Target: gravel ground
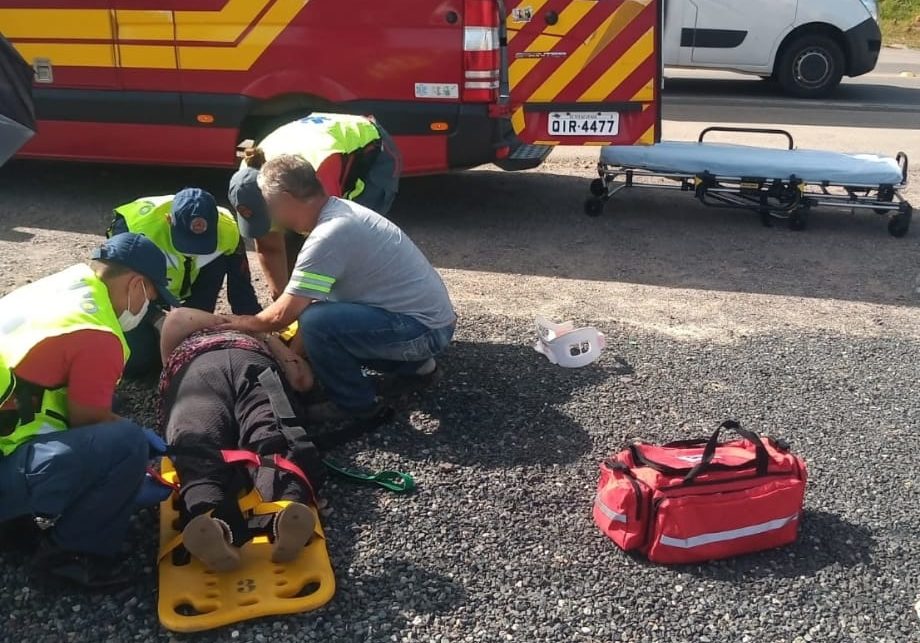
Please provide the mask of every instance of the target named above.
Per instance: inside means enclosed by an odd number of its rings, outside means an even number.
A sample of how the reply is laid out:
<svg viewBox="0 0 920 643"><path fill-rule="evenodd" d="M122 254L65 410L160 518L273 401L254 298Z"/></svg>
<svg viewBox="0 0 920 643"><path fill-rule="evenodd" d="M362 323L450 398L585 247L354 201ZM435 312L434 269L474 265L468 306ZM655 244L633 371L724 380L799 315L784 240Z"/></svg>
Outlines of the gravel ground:
<svg viewBox="0 0 920 643"><path fill-rule="evenodd" d="M339 482L325 487L331 510L324 524L339 589L330 605L314 613L253 622L195 636L166 634L156 620L155 515L140 513L130 539L137 584L116 596L86 596L37 586L28 580L23 558L0 552L0 641L392 641L703 642L919 642L920 554L918 505L920 317L917 310L918 232L901 241L889 240L877 218L818 218L819 230L801 234L760 228L753 219L688 206L677 212L658 197L627 197L619 215L593 221L575 216L589 175L584 159L551 162L548 174L507 175L486 171L407 183L395 216L442 269L463 317L455 343L445 357L446 377L438 391L400 406L397 423L336 451L338 458L371 467L409 470L419 482L418 493L405 497ZM810 477L800 541L787 548L705 565L660 568L621 553L594 527L590 514L599 461L633 435L656 441L706 434L727 416L787 441L808 461ZM0 264L19 267L26 252L32 267L0 275L0 291L74 261L93 245L107 209L146 182L165 192L191 182L217 190L221 177L208 173L93 169L30 165L13 167L0 184L12 211L29 213L30 225L0 227ZM536 311L595 324L607 334L609 349L597 364L575 371L559 370L530 348ZM149 382L124 386L129 408L143 421L151 418ZM490 206L470 207L467 195L486 191L498 195ZM56 191L43 192L42 181L68 172Z"/></svg>

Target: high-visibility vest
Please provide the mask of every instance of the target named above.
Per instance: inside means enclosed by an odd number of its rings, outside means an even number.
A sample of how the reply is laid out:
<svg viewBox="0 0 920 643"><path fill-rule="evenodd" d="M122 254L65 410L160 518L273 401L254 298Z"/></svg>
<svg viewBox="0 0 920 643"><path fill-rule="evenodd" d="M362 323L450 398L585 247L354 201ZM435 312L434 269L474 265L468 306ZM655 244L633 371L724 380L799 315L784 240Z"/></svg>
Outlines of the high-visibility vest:
<svg viewBox="0 0 920 643"><path fill-rule="evenodd" d="M172 208L173 195L144 197L135 201L115 208L115 213L124 218L128 231L146 236L162 251L166 258L168 286L169 291L181 301L189 297L192 286L202 268L221 256L233 254L239 245L240 233L234 216L224 208L218 207L218 242L216 251L209 255L185 255L176 250L172 241L171 224L168 218Z"/></svg>
<svg viewBox="0 0 920 643"><path fill-rule="evenodd" d="M330 156L339 153L345 155L356 152L381 139L380 131L367 117L342 114L314 113L309 116L283 125L266 136L258 145L265 155L266 161L284 154L300 154L316 169ZM348 199L354 199L364 191L364 181L358 176L353 187L341 196Z"/></svg>
<svg viewBox="0 0 920 643"><path fill-rule="evenodd" d="M33 348L44 340L81 330L98 330L113 333L122 344L124 364L131 354L105 285L86 264L78 264L18 289L0 299L0 362L7 374L0 374L0 382L14 379L10 371L16 368ZM20 419L10 435L0 436L0 454L9 455L20 445L37 435L65 430L69 427L67 389L66 384L61 388L42 391L40 408L31 410L20 408ZM19 386L26 384L20 379Z"/></svg>

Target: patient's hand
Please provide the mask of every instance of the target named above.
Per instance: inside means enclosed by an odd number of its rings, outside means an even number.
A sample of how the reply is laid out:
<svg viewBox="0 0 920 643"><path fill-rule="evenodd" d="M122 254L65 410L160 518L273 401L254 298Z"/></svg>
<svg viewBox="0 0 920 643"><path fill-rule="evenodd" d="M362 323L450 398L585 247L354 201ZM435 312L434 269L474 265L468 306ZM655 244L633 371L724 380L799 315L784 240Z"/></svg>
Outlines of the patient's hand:
<svg viewBox="0 0 920 643"><path fill-rule="evenodd" d="M313 388L314 379L312 370L307 362L288 348L277 336L268 336L265 341L277 361L281 367L288 382L293 389L302 393L307 392Z"/></svg>

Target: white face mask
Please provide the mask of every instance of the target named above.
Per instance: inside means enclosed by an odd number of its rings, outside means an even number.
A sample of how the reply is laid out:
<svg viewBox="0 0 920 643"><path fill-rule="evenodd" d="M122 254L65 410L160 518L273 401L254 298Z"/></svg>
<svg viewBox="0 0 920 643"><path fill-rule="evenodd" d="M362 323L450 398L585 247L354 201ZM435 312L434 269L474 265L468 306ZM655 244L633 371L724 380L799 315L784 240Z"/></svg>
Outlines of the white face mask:
<svg viewBox="0 0 920 643"><path fill-rule="evenodd" d="M118 318L118 322L124 332L128 332L136 328L147 314L150 302L146 292L145 282L141 281L144 294L144 301L140 310L138 313L131 313L131 307L130 290L128 294L128 300L126 308Z"/></svg>

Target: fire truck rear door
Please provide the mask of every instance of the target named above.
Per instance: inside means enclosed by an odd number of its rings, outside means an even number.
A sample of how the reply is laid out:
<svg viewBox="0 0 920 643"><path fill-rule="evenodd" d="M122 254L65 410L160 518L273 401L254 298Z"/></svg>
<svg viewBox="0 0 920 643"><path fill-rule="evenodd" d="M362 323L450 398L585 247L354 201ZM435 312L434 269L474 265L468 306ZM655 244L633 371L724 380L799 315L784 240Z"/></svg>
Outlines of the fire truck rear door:
<svg viewBox="0 0 920 643"><path fill-rule="evenodd" d="M660 100L660 0L510 0L506 6L508 77L513 127L519 139L526 143L553 145L652 144L659 138Z"/></svg>

